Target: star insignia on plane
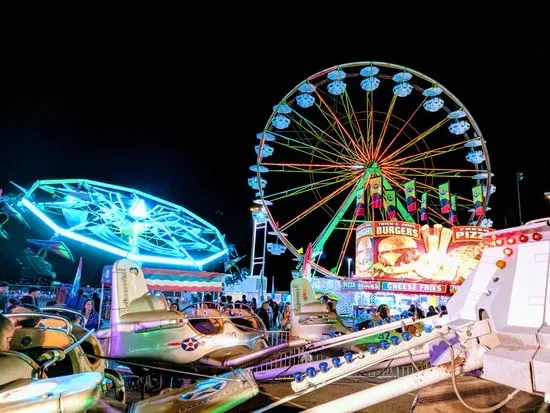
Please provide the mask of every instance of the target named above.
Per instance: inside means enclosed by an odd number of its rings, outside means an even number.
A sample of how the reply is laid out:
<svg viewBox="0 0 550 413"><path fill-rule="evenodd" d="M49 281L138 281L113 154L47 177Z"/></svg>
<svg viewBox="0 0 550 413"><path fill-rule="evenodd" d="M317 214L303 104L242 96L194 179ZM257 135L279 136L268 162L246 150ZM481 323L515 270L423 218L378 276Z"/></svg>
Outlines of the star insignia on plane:
<svg viewBox="0 0 550 413"><path fill-rule="evenodd" d="M183 340L181 346L183 350L188 351L193 351L198 348L199 344L199 341L194 338L187 338Z"/></svg>

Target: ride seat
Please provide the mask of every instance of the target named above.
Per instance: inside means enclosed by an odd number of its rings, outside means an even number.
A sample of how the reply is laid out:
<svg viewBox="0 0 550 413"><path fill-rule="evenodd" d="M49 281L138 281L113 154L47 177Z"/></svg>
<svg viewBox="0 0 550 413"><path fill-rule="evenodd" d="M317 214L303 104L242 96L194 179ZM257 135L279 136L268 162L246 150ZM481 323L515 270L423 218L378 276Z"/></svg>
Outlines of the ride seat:
<svg viewBox="0 0 550 413"><path fill-rule="evenodd" d="M202 308L191 311L189 314L189 322L194 329L203 334L212 335L221 333L223 330L223 324L222 315L217 309L205 308Z"/></svg>
<svg viewBox="0 0 550 413"><path fill-rule="evenodd" d="M231 319L234 324L238 327L240 326L244 327L244 331L248 332L250 328L251 329L259 330L263 330L266 328L260 324L258 318L253 314L248 311L241 309L233 309L233 317L238 317Z"/></svg>
<svg viewBox="0 0 550 413"><path fill-rule="evenodd" d="M92 334L84 341L80 345L80 346L85 354L95 354L100 356L104 355L103 351L98 339ZM102 359L91 357L87 357L91 367L94 372L99 370L102 374L102 370L106 367L106 362ZM88 330L73 324L72 333L78 342L84 335L88 333Z"/></svg>
<svg viewBox="0 0 550 413"><path fill-rule="evenodd" d="M30 379L35 377L39 370L39 366L29 357L23 353L12 351L0 352L0 370L3 374L0 374L0 387L20 379Z"/></svg>
<svg viewBox="0 0 550 413"><path fill-rule="evenodd" d="M36 362L38 362L39 357L50 350L63 350L67 348L76 341L62 330L41 327L43 328L23 328L15 331L11 343L11 350L22 353L28 356ZM78 355L73 351L68 354L64 360L60 360L48 369L48 373L50 377L54 377L76 373L82 370L78 359Z"/></svg>

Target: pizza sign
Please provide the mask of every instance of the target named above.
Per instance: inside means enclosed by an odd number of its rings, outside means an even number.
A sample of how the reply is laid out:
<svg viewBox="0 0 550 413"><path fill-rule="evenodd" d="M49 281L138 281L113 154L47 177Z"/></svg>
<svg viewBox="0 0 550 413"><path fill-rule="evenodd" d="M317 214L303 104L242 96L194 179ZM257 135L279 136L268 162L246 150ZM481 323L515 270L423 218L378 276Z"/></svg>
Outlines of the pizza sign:
<svg viewBox="0 0 550 413"><path fill-rule="evenodd" d="M482 238L482 235L492 230L493 229L485 227L469 226L457 226L452 228L453 234L453 241L458 242L480 242Z"/></svg>
<svg viewBox="0 0 550 413"><path fill-rule="evenodd" d="M431 227L426 224L421 226L414 223L395 221L379 221L375 222L365 222L356 233L356 277L384 281L398 281L408 283L438 282L461 284L478 264L483 247L481 240L483 234L491 230L490 228L471 226L458 226L447 229L440 224L435 224ZM436 290L435 293L445 293Z"/></svg>

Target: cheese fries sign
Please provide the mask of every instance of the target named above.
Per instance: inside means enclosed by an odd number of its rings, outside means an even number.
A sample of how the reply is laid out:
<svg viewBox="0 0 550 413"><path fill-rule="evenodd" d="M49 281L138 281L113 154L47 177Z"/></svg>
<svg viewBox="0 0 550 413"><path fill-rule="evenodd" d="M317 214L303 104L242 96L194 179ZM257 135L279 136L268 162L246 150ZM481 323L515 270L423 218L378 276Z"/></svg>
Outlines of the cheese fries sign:
<svg viewBox="0 0 550 413"><path fill-rule="evenodd" d="M375 278L388 280L415 281L423 280L428 281L461 283L477 265L482 251L481 234L492 229L474 226L457 226L452 228L446 228L439 224L435 224L431 227L414 223L397 221L377 221L363 223L356 230L356 278Z"/></svg>

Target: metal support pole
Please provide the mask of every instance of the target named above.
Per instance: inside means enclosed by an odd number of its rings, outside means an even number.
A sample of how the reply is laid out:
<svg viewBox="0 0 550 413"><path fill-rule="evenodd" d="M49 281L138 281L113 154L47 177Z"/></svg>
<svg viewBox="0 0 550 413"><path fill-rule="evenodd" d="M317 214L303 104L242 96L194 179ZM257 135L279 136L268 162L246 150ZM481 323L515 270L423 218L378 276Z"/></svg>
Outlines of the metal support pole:
<svg viewBox="0 0 550 413"><path fill-rule="evenodd" d="M521 203L520 196L520 188L519 183L523 178L523 173L521 172L517 172L516 177L517 192L518 212L520 225L522 225L523 224L522 217Z"/></svg>

